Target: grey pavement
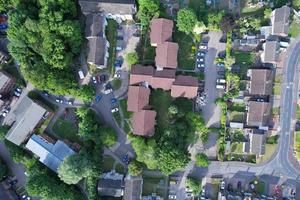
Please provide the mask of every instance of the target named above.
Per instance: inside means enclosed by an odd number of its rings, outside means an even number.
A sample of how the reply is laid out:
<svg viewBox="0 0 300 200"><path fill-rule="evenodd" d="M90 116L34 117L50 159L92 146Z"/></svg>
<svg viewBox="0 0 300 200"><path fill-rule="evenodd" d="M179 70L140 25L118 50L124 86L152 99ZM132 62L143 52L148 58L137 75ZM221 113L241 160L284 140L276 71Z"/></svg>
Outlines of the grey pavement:
<svg viewBox="0 0 300 200"><path fill-rule="evenodd" d="M218 90L216 89L216 85L217 73L218 69L215 63L215 59L219 52L225 50L225 45L224 43L220 43L219 41L222 36L222 32L209 32L208 35L204 35L203 38L207 38L208 40L208 50L205 57L205 91L207 95L207 102L205 106L202 109L203 116L205 120L207 128L208 127L219 127L220 125L221 107L215 104L215 99L222 96L222 93Z"/></svg>
<svg viewBox="0 0 300 200"><path fill-rule="evenodd" d="M0 183L0 199L3 200L14 200L18 199L17 195L11 190L6 190L4 186L2 186L4 185Z"/></svg>

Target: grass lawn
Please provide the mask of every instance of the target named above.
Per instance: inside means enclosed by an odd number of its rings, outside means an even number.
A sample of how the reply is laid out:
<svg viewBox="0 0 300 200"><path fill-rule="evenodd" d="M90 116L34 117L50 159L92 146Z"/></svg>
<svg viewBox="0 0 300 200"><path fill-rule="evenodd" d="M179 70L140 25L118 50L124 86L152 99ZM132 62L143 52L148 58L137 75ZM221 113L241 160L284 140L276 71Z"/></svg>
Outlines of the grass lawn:
<svg viewBox="0 0 300 200"><path fill-rule="evenodd" d="M247 75L247 71L249 67L253 64L255 57L255 55L254 54L250 52L251 53L245 52L240 52L238 51L234 53L235 63L239 65L240 65L240 74L239 74L242 80L246 79Z"/></svg>
<svg viewBox="0 0 300 200"><path fill-rule="evenodd" d="M300 161L300 131L296 131L295 134L295 148L297 160Z"/></svg>
<svg viewBox="0 0 300 200"><path fill-rule="evenodd" d="M112 86L114 90L118 90L121 86L122 82L122 80L118 78L116 78L112 80Z"/></svg>
<svg viewBox="0 0 300 200"><path fill-rule="evenodd" d="M157 113L157 120L156 120L158 127L162 128L167 127L169 122L168 119L167 115L169 106L170 106L172 101L172 97L170 96L170 92L165 92L162 90L158 89L151 92L150 99L150 103L156 111Z"/></svg>
<svg viewBox="0 0 300 200"><path fill-rule="evenodd" d="M178 59L178 66L179 68L192 70L195 69L195 52L193 52L192 47L196 48L192 38L184 33L179 31L175 31L173 34L174 42L177 42L179 46Z"/></svg>
<svg viewBox="0 0 300 200"><path fill-rule="evenodd" d="M121 117L119 112L115 112L114 111L113 116L120 127L121 123Z"/></svg>
<svg viewBox="0 0 300 200"><path fill-rule="evenodd" d="M108 172L112 170L115 162L114 158L110 156L104 156L103 159L103 164L102 169L103 167L103 172Z"/></svg>
<svg viewBox="0 0 300 200"><path fill-rule="evenodd" d="M114 65L113 67L116 57L116 52L117 34L117 29L118 25L116 21L111 19L109 19L107 20L106 33L106 37L109 43L109 48L108 50L109 56L107 64L107 68L109 71L111 75L113 75L115 70Z"/></svg>
<svg viewBox="0 0 300 200"><path fill-rule="evenodd" d="M155 177L143 176L143 187L142 194L143 196L150 195L153 193L155 193L159 196L163 197L166 196L165 191L168 191L164 189L167 187L167 181L166 177Z"/></svg>
<svg viewBox="0 0 300 200"><path fill-rule="evenodd" d="M246 106L244 103L233 103L231 107L230 108L231 111L241 112L245 112Z"/></svg>
<svg viewBox="0 0 300 200"><path fill-rule="evenodd" d="M272 110L272 114L275 115L279 115L280 113L280 107L273 107Z"/></svg>
<svg viewBox="0 0 300 200"><path fill-rule="evenodd" d="M119 163L117 163L115 167L115 171L118 173L123 174L125 173L125 169L123 165Z"/></svg>
<svg viewBox="0 0 300 200"><path fill-rule="evenodd" d="M241 142L235 142L231 144L231 151L232 153L241 154L243 153L243 143Z"/></svg>
<svg viewBox="0 0 300 200"><path fill-rule="evenodd" d="M125 133L129 134L131 131L132 130L130 121L128 121L126 120L124 124L124 129Z"/></svg>
<svg viewBox="0 0 300 200"><path fill-rule="evenodd" d="M297 119L300 120L300 106L297 105L297 109L296 114Z"/></svg>
<svg viewBox="0 0 300 200"><path fill-rule="evenodd" d="M265 144L265 155L258 159L257 162L258 163L264 162L269 160L271 157L275 152L277 148L277 144Z"/></svg>
<svg viewBox="0 0 300 200"><path fill-rule="evenodd" d="M276 83L275 82L273 89L273 94L276 95L280 95L281 93L281 85Z"/></svg>
<svg viewBox="0 0 300 200"><path fill-rule="evenodd" d="M128 119L130 119L132 117L133 113L134 112L131 112L127 111L127 99L121 99L119 103L122 110L125 118Z"/></svg>
<svg viewBox="0 0 300 200"><path fill-rule="evenodd" d="M66 120L61 117L57 120L52 129L53 131L56 135L57 136L61 138L66 139L72 142L75 142L80 143L81 141L79 137L77 135L78 129L76 125L71 121L70 120Z"/></svg>
<svg viewBox="0 0 300 200"><path fill-rule="evenodd" d="M230 121L237 122L244 122L244 113L242 112L238 112L234 111L230 113Z"/></svg>
<svg viewBox="0 0 300 200"><path fill-rule="evenodd" d="M300 33L300 23L296 22L296 20L293 20L293 21L290 26L289 29L289 35L294 38L296 38Z"/></svg>

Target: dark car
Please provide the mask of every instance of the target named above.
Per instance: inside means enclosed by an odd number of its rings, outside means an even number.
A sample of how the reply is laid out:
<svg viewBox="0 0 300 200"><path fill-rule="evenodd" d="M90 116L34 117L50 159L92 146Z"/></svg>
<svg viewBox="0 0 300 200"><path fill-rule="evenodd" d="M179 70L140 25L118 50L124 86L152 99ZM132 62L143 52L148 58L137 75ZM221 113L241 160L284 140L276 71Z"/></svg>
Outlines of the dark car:
<svg viewBox="0 0 300 200"><path fill-rule="evenodd" d="M100 102L101 98L102 100L102 95L97 95L96 97L96 101L97 103Z"/></svg>
<svg viewBox="0 0 300 200"><path fill-rule="evenodd" d="M225 76L225 71L218 71L217 74L221 76Z"/></svg>
<svg viewBox="0 0 300 200"><path fill-rule="evenodd" d="M232 184L229 183L227 186L227 190L229 191L233 191L233 187Z"/></svg>
<svg viewBox="0 0 300 200"><path fill-rule="evenodd" d="M126 154L122 157L122 161L126 164L128 165L130 160L128 154Z"/></svg>
<svg viewBox="0 0 300 200"><path fill-rule="evenodd" d="M105 82L106 80L106 76L103 74L104 75L100 75L100 82Z"/></svg>
<svg viewBox="0 0 300 200"><path fill-rule="evenodd" d="M225 67L225 63L221 62L217 63L217 66L223 68L221 67Z"/></svg>
<svg viewBox="0 0 300 200"><path fill-rule="evenodd" d="M237 189L241 190L240 189L242 188L241 183L241 181L238 181L237 185Z"/></svg>
<svg viewBox="0 0 300 200"><path fill-rule="evenodd" d="M116 98L112 98L111 101L112 104L117 102L117 99Z"/></svg>
<svg viewBox="0 0 300 200"><path fill-rule="evenodd" d="M123 36L117 36L117 40L123 40L124 39Z"/></svg>
<svg viewBox="0 0 300 200"><path fill-rule="evenodd" d="M117 68L121 68L122 64L123 64L123 60L119 59L117 59L114 64L114 67Z"/></svg>

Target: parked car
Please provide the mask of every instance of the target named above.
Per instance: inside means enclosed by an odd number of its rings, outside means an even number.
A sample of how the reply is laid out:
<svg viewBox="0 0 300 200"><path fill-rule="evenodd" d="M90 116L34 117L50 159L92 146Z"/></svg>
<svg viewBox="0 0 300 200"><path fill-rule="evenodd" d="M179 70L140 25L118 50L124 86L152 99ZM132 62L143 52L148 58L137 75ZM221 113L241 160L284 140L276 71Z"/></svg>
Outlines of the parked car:
<svg viewBox="0 0 300 200"><path fill-rule="evenodd" d="M124 40L123 36L117 36L117 40Z"/></svg>
<svg viewBox="0 0 300 200"><path fill-rule="evenodd" d="M198 58L197 57L197 62L204 62L204 58L200 58L202 57Z"/></svg>
<svg viewBox="0 0 300 200"><path fill-rule="evenodd" d="M216 66L221 67L225 67L225 63L221 62L220 62L216 64L218 65Z"/></svg>
<svg viewBox="0 0 300 200"><path fill-rule="evenodd" d="M204 57L205 55L205 51L198 51L197 56L199 56Z"/></svg>
<svg viewBox="0 0 300 200"><path fill-rule="evenodd" d="M229 183L227 186L227 190L229 191L233 191L233 187L232 184Z"/></svg>
<svg viewBox="0 0 300 200"><path fill-rule="evenodd" d="M47 91L43 91L43 93L46 97L50 96L48 92Z"/></svg>
<svg viewBox="0 0 300 200"><path fill-rule="evenodd" d="M123 60L121 59L116 59L114 65L115 68L121 68L122 64L123 64Z"/></svg>
<svg viewBox="0 0 300 200"><path fill-rule="evenodd" d="M73 101L69 100L67 103L70 105L73 105Z"/></svg>
<svg viewBox="0 0 300 200"><path fill-rule="evenodd" d="M220 187L221 190L225 190L225 181L222 181Z"/></svg>
<svg viewBox="0 0 300 200"><path fill-rule="evenodd" d="M112 98L111 101L112 105L113 104L117 102L117 99L116 98Z"/></svg>
<svg viewBox="0 0 300 200"><path fill-rule="evenodd" d="M171 200L176 200L177 198L177 196L175 195L171 195L170 193L169 198Z"/></svg>
<svg viewBox="0 0 300 200"><path fill-rule="evenodd" d="M96 84L97 82L96 77L93 76L92 79L93 83Z"/></svg>
<svg viewBox="0 0 300 200"><path fill-rule="evenodd" d="M225 76L225 71L218 71L217 74L221 76Z"/></svg>
<svg viewBox="0 0 300 200"><path fill-rule="evenodd" d="M241 181L238 181L237 185L237 189L241 190L240 189L242 188L241 183Z"/></svg>
<svg viewBox="0 0 300 200"><path fill-rule="evenodd" d="M56 98L58 99L54 100L58 103L59 103L63 104L63 100L61 99Z"/></svg>
<svg viewBox="0 0 300 200"><path fill-rule="evenodd" d="M101 98L102 100L102 95L97 95L96 97L96 101L97 103L100 102Z"/></svg>
<svg viewBox="0 0 300 200"><path fill-rule="evenodd" d="M130 155L126 154L122 157L122 161L126 164L128 165L130 160L129 156Z"/></svg>
<svg viewBox="0 0 300 200"><path fill-rule="evenodd" d="M14 91L14 95L17 97L20 97L21 95L22 94L16 91Z"/></svg>
<svg viewBox="0 0 300 200"><path fill-rule="evenodd" d="M105 89L103 93L107 95L108 94L112 93L114 91L111 89L106 89L106 91Z"/></svg>
<svg viewBox="0 0 300 200"><path fill-rule="evenodd" d="M205 66L204 62L201 62L197 63L197 68L204 68Z"/></svg>
<svg viewBox="0 0 300 200"><path fill-rule="evenodd" d="M112 111L110 112L114 113L119 111L119 109L118 108L114 108L110 110Z"/></svg>
<svg viewBox="0 0 300 200"><path fill-rule="evenodd" d="M99 77L101 83L106 81L106 77L105 74L100 75L100 79Z"/></svg>

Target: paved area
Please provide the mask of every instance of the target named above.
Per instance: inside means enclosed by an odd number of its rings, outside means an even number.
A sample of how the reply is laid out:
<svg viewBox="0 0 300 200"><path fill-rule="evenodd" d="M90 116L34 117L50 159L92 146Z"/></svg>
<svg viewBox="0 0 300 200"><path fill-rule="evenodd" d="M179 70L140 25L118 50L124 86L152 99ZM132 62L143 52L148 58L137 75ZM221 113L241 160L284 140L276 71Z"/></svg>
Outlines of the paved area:
<svg viewBox="0 0 300 200"><path fill-rule="evenodd" d="M202 109L203 116L205 120L207 127L219 127L220 125L221 108L215 104L215 99L222 96L222 93L216 89L216 85L217 73L218 69L214 62L216 57L220 51L224 51L225 49L225 43L220 43L219 41L222 36L222 32L210 32L202 38L208 39L208 50L205 57L205 91L207 95L207 102L205 106Z"/></svg>
<svg viewBox="0 0 300 200"><path fill-rule="evenodd" d="M17 200L18 198L16 194L11 190L6 190L4 186L2 186L4 185L0 183L0 199L3 200Z"/></svg>

